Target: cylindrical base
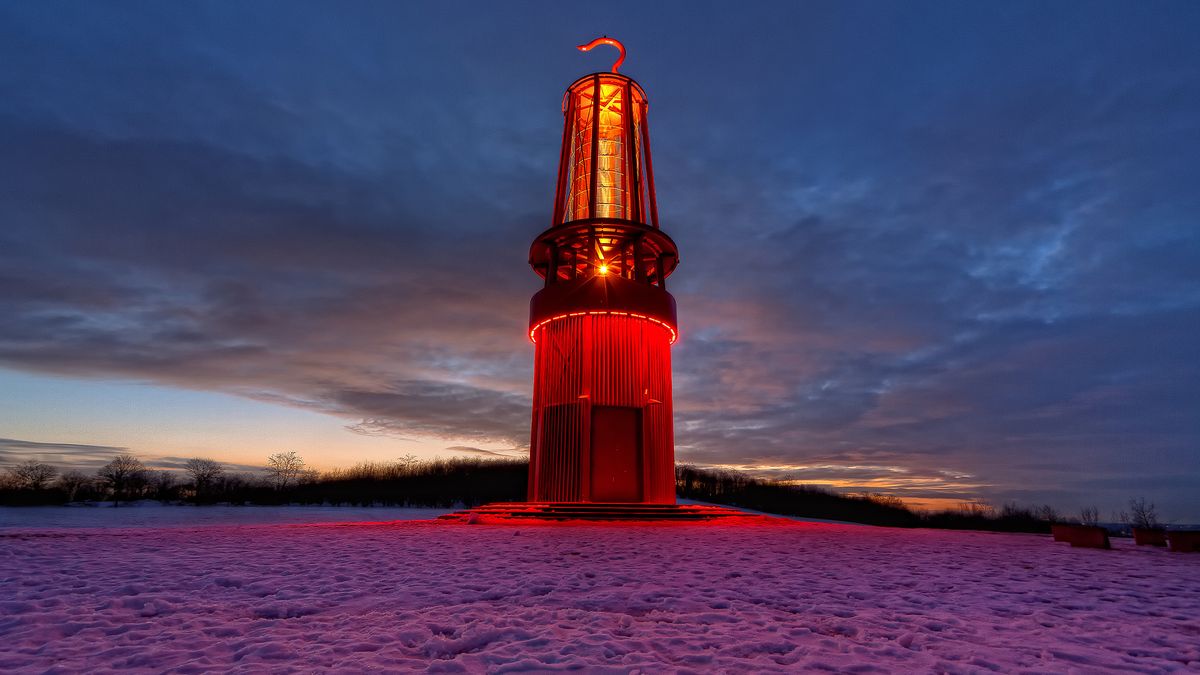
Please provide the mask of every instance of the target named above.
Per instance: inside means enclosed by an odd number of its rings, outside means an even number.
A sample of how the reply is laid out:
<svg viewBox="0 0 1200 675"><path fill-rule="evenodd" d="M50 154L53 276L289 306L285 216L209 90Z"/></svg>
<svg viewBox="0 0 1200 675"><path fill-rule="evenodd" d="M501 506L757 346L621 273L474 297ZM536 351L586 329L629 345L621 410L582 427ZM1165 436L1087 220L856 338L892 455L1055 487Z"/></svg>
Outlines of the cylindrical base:
<svg viewBox="0 0 1200 675"><path fill-rule="evenodd" d="M529 501L675 503L670 349L671 331L659 322L624 315L598 314L565 317L537 327L529 487Z"/></svg>

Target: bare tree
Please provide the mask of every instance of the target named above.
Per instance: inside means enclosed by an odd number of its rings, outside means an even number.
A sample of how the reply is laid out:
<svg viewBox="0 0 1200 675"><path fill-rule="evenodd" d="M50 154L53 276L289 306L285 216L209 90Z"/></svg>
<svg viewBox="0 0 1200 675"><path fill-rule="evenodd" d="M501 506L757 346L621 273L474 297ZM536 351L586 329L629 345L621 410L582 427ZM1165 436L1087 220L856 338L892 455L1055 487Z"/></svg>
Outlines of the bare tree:
<svg viewBox="0 0 1200 675"><path fill-rule="evenodd" d="M53 466L33 460L29 460L7 470L14 483L20 488L35 490L41 490L48 486L51 480L57 475L58 471Z"/></svg>
<svg viewBox="0 0 1200 675"><path fill-rule="evenodd" d="M993 506L985 502L976 500L977 501L964 501L959 503L955 510L962 516L971 517L982 517L987 518L995 516L996 510Z"/></svg>
<svg viewBox="0 0 1200 675"><path fill-rule="evenodd" d="M123 454L116 457L96 472L100 478L106 481L113 492L114 506L118 505L121 497L134 490L142 487L146 483L147 472L146 468L142 462L133 456Z"/></svg>
<svg viewBox="0 0 1200 675"><path fill-rule="evenodd" d="M1093 506L1081 508L1079 518L1081 524L1091 526L1095 526L1099 525L1099 511L1097 507Z"/></svg>
<svg viewBox="0 0 1200 675"><path fill-rule="evenodd" d="M1128 512L1121 510L1113 510L1111 514L1110 521L1113 523L1121 524L1123 532L1128 535L1131 534L1129 525L1130 521Z"/></svg>
<svg viewBox="0 0 1200 675"><path fill-rule="evenodd" d="M1037 508L1036 512L1039 519L1052 523L1060 523L1063 519L1060 513L1052 506L1048 504L1045 504Z"/></svg>
<svg viewBox="0 0 1200 675"><path fill-rule="evenodd" d="M1143 498L1131 498L1129 502L1130 512L1130 523L1133 527L1151 529L1160 527L1155 504L1147 501Z"/></svg>
<svg viewBox="0 0 1200 675"><path fill-rule="evenodd" d="M198 458L192 458L185 465L185 471L191 476L196 493L197 499L207 493L212 485L224 472L224 468L220 463L210 459Z"/></svg>
<svg viewBox="0 0 1200 675"><path fill-rule="evenodd" d="M281 490L296 482L303 476L305 467L304 462L293 450L285 453L278 453L270 455L268 459L267 470L270 479L276 488Z"/></svg>
<svg viewBox="0 0 1200 675"><path fill-rule="evenodd" d="M896 495L892 495L880 493L867 493L865 496L872 502L891 508L907 509L907 507L902 498Z"/></svg>
<svg viewBox="0 0 1200 675"><path fill-rule="evenodd" d="M1023 506L1013 501L1009 501L1002 505L998 514L1000 518L1007 519L1028 520L1040 518L1035 508Z"/></svg>
<svg viewBox="0 0 1200 675"><path fill-rule="evenodd" d="M74 501L79 490L91 484L92 478L78 471L65 471L60 477L58 481L58 486L67 492L67 501Z"/></svg>

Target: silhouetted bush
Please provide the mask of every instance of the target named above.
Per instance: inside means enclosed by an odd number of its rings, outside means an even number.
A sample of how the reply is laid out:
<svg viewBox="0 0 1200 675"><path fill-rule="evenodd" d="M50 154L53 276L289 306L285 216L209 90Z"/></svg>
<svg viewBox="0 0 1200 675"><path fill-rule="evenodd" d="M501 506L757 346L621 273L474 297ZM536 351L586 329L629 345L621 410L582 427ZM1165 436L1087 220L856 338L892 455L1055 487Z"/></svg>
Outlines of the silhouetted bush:
<svg viewBox="0 0 1200 675"><path fill-rule="evenodd" d="M891 498L880 498L869 495L842 495L823 488L791 484L752 477L736 471L702 469L688 465L678 465L676 469L677 492L680 497L740 507L774 514L892 526L911 527L920 525L920 517Z"/></svg>
<svg viewBox="0 0 1200 675"><path fill-rule="evenodd" d="M978 530L1004 532L1049 533L1051 521L1043 519L1038 509L1020 507L1014 504L1007 504L998 511L987 507L971 509L962 508L925 514L920 514L921 526L943 529Z"/></svg>
<svg viewBox="0 0 1200 675"><path fill-rule="evenodd" d="M935 513L917 513L904 506L902 500L893 496L839 494L827 489L755 478L736 471L702 469L688 465L678 465L676 469L677 491L680 497L745 508L774 514L843 521L884 526L982 530L1008 532L1049 532L1050 522L1039 517L1045 514L1057 516L1052 510L1044 507L1037 511L1012 504L1005 505L1000 511L980 502L964 502L959 508Z"/></svg>
<svg viewBox="0 0 1200 675"><path fill-rule="evenodd" d="M340 469L309 476L300 482L284 486L275 478L255 479L234 475L222 475L204 492L203 502L218 502L268 504L397 505L451 508L457 505L473 506L494 501L520 501L525 498L528 462L524 460L456 458L423 461L403 460L392 463L363 463L349 469Z"/></svg>

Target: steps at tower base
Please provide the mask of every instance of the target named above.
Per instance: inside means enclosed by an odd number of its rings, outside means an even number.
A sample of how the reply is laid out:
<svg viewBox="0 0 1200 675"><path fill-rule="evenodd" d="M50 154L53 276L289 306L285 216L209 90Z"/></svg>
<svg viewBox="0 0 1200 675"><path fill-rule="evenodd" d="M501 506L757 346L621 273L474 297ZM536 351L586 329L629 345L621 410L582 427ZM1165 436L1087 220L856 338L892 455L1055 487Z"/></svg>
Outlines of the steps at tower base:
<svg viewBox="0 0 1200 675"><path fill-rule="evenodd" d="M439 516L438 520L468 524L563 523L570 522L692 522L697 523L717 521L731 522L778 522L778 519L719 506L689 504L609 503L587 502L516 502L512 503L492 503Z"/></svg>

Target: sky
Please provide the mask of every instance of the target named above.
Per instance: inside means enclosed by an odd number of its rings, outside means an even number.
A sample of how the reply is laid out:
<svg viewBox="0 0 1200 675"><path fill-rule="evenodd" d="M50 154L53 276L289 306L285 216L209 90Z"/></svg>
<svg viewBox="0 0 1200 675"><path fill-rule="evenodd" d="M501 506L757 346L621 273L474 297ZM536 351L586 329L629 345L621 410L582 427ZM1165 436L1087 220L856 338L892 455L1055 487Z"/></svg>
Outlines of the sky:
<svg viewBox="0 0 1200 675"><path fill-rule="evenodd" d="M621 69L647 88L661 224L680 246L680 265L669 286L678 301L681 332L674 349L677 460L846 490L894 493L918 503L1047 503L1070 513L1094 504L1106 515L1136 496L1154 500L1165 518L1200 523L1200 49L1200 3L1182 2L378 3L3 2L0 9L0 466L30 458L90 468L117 452L132 452L163 468L198 455L253 468L274 452L294 450L320 469L405 456L520 456L528 447L533 348L525 332L529 298L541 284L526 262L530 242L549 224L566 84L612 64L611 49L579 54L573 46L605 33L623 40L630 54Z"/></svg>

